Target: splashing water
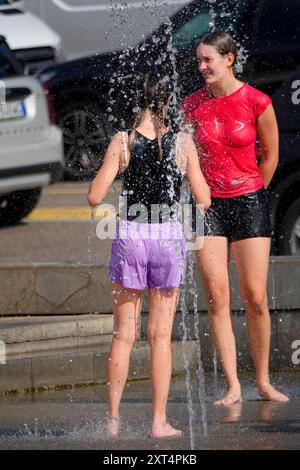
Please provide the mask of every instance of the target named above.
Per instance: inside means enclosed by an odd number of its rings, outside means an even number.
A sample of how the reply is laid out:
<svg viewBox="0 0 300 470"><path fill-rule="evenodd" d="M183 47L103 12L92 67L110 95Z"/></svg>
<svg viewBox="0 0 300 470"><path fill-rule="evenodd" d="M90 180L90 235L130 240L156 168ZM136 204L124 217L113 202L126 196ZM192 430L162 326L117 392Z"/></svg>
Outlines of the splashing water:
<svg viewBox="0 0 300 470"><path fill-rule="evenodd" d="M214 345L213 354L213 386L214 394L215 398L217 396L218 386L218 359L216 347Z"/></svg>
<svg viewBox="0 0 300 470"><path fill-rule="evenodd" d="M171 20L158 14L158 2L154 1L150 6L148 1L142 2L142 7L146 12L156 16L159 23L164 22L163 36L161 32L150 35L142 44L134 47L128 45L131 41L131 22L136 21L135 17L124 11L129 3L112 0L110 13L114 18L114 25L116 29L126 24L128 33L123 35L123 42L126 47L118 56L118 72L111 73L110 80L108 118L109 123L116 129L127 130L131 128L129 117L136 115L139 111L135 98L137 76L140 72L138 65L140 60L144 61L144 67L152 70L154 66L158 71L158 80L170 82L171 86L170 127L175 130L182 128L182 117L179 111L179 99L182 95L181 79L177 70L177 52L172 40L173 26ZM201 345L199 329L199 318L197 308L197 286L193 275L194 269L194 262L191 253L188 257L188 264L186 282L181 292L180 301L183 334L182 343L189 417L190 444L192 449L196 447L195 424L195 409L192 394L192 374L187 352L187 344L189 337L187 322L188 310L186 303L187 295L193 295L194 329L194 335L196 339L197 351L197 380L198 394L201 407L203 434L207 437L207 417L205 401L205 381L201 357ZM209 30L225 29L230 33L234 33L234 28L239 6L235 7L236 11L229 7L227 2L220 1L218 5L216 0L207 0L208 7L207 11L209 19L208 24ZM247 59L247 50L238 42L238 58L237 73L241 72ZM213 364L214 391L216 394L218 385L217 368L217 355L214 349ZM157 44L163 44L158 55L155 54ZM170 199L174 193L174 187L170 184ZM113 34L113 30L106 34Z"/></svg>
<svg viewBox="0 0 300 470"><path fill-rule="evenodd" d="M191 450L195 450L195 436L194 429L195 415L195 411L193 402L191 384L192 384L191 375L190 365L188 357L187 349L188 333L187 321L188 311L186 303L186 285L184 285L181 292L180 303L181 310L182 316L182 327L183 331L182 342L183 357L185 373L185 384L186 388L188 409L189 417L189 422L190 442Z"/></svg>
<svg viewBox="0 0 300 470"><path fill-rule="evenodd" d="M201 355L201 342L200 337L199 326L198 303L197 305L198 298L196 282L194 276L194 260L193 256L190 256L187 273L187 282L189 286L189 291L193 298L194 328L194 332L196 340L197 348L197 369L198 391L199 399L201 407L202 417L202 421L203 431L204 437L207 437L207 414L205 400L205 379L204 372Z"/></svg>
<svg viewBox="0 0 300 470"><path fill-rule="evenodd" d="M94 237L95 231L94 225L95 219L95 208L91 208L91 215L89 232L88 237L88 260L90 264L92 261L92 246L91 242L93 237Z"/></svg>
<svg viewBox="0 0 300 470"><path fill-rule="evenodd" d="M90 279L99 282L99 280L96 275L93 274L92 266L96 263L97 264L99 260L96 257L96 255L93 249L93 242L96 238L96 210L97 210L94 206L91 210L90 226L89 227L87 242L87 256L89 268L88 269L88 274Z"/></svg>

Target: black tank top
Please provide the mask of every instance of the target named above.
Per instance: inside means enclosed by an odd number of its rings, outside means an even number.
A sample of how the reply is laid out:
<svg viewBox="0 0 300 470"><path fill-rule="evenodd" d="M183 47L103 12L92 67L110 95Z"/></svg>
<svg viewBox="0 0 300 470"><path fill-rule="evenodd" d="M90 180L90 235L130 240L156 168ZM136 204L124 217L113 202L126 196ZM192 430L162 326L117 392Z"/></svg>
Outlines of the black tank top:
<svg viewBox="0 0 300 470"><path fill-rule="evenodd" d="M159 150L158 139L151 140L135 130L135 138L131 147L129 164L122 176L123 181L122 202L120 210L120 218L131 221L135 220L142 223L160 223L178 219L179 213L180 188L182 180L181 173L176 164L175 154L176 134L169 132L162 136L161 144L163 152L162 159L160 159Z"/></svg>

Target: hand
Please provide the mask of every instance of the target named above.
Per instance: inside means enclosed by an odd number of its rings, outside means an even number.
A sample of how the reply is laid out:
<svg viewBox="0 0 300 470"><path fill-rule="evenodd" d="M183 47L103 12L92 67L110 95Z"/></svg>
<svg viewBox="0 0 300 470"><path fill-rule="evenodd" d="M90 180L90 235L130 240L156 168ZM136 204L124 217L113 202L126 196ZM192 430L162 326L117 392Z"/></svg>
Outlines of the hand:
<svg viewBox="0 0 300 470"><path fill-rule="evenodd" d="M209 198L203 203L204 209L204 210L206 213L211 205L211 198Z"/></svg>

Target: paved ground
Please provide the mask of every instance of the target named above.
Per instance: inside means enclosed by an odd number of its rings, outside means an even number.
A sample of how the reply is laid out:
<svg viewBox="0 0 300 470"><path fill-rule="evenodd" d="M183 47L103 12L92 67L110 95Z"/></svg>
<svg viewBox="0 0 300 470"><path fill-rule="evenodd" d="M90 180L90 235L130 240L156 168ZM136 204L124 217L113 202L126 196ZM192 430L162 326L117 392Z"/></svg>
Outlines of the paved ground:
<svg viewBox="0 0 300 470"><path fill-rule="evenodd" d="M44 189L37 208L17 225L0 229L1 237L0 255L1 263L30 263L53 262L85 262L106 263L109 259L111 240L99 240L96 236L96 223L91 224L91 212L86 200L89 183L74 183L60 182ZM120 183L116 182L109 191L104 202L118 207L118 200Z"/></svg>
<svg viewBox="0 0 300 470"><path fill-rule="evenodd" d="M242 377L244 399L243 403L227 407L216 407L211 401L224 391L224 381L220 377L217 381L210 377L206 378L206 389L205 410L207 417L207 437L204 436L204 427L198 391L194 380L191 387L192 415L189 411L186 388L183 379L173 379L169 402L169 411L170 421L184 430L184 437L175 439L153 440L148 437L151 408L150 382L137 382L128 384L123 401L122 410L123 427L119 438L109 439L105 432L106 410L104 387L77 388L68 390L31 395L2 398L0 404L0 449L63 449L136 450L140 449L153 450L212 449L257 449L261 450L280 449L300 449L300 375L296 372L292 374L283 373L272 377L274 382L283 392L288 393L292 400L286 404L271 403L260 399L254 387L254 376L246 375Z"/></svg>

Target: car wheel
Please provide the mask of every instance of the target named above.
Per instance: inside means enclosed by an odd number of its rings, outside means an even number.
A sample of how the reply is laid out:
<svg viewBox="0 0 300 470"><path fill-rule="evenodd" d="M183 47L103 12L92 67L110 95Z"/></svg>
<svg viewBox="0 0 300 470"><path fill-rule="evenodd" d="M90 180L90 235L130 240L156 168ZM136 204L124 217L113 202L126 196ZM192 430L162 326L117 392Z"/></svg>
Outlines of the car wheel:
<svg viewBox="0 0 300 470"><path fill-rule="evenodd" d="M300 255L300 199L297 199L289 208L286 213L282 221L279 232L279 255Z"/></svg>
<svg viewBox="0 0 300 470"><path fill-rule="evenodd" d="M18 191L0 196L0 226L6 226L15 224L21 220L24 217L30 213L37 204L39 200L41 192L41 188L35 188L31 189Z"/></svg>
<svg viewBox="0 0 300 470"><path fill-rule="evenodd" d="M73 180L89 180L93 178L101 165L109 137L107 127L101 113L97 107L80 103L75 103L63 109L58 118L58 124L63 131L64 141L65 171L65 178Z"/></svg>

